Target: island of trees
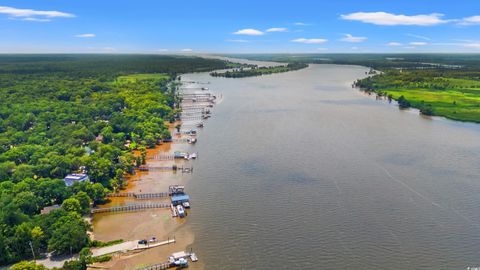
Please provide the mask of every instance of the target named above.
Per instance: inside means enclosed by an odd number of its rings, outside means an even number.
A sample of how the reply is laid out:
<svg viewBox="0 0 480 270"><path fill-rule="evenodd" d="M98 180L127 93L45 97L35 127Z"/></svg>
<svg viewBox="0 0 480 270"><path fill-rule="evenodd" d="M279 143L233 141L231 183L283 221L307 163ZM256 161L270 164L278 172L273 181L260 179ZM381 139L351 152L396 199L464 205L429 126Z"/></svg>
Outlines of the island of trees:
<svg viewBox="0 0 480 270"><path fill-rule="evenodd" d="M245 68L244 67L230 71L220 72L213 72L209 74L214 77L238 78L246 77L259 76L277 73L292 71L302 69L308 67L309 64L296 62L293 62L286 65L282 65L269 67L263 67L253 66Z"/></svg>
<svg viewBox="0 0 480 270"><path fill-rule="evenodd" d="M180 73L228 68L227 63L219 60L190 57L156 56L60 55L0 55L0 261L1 265L42 257L48 252L60 255L81 252L80 260L67 263L64 269L83 269L91 259L87 247L105 244L90 240L86 233L92 228L82 217L90 212L90 207L105 202L108 193L122 188L125 184L125 176L144 162L146 148L153 147L170 136L165 123L173 120L175 113L174 105L176 101L175 80ZM62 180L68 173L84 171L89 175L91 182L76 183L68 188ZM13 269L43 269L26 262L17 264ZM41 215L42 209L56 204L59 208ZM134 150L142 154L137 157L132 154Z"/></svg>

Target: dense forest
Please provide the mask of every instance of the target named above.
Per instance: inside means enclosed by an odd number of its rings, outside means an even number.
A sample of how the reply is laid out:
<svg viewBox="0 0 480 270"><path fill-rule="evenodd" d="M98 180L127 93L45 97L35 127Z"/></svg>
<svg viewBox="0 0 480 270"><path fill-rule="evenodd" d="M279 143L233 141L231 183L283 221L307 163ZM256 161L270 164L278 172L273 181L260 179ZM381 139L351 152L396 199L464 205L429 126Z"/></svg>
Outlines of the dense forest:
<svg viewBox="0 0 480 270"><path fill-rule="evenodd" d="M229 63L219 60L190 57L126 55L2 55L0 61L0 265L41 256L47 252L58 254L68 254L99 243L90 241L87 235L90 225L81 217L89 212L91 206L105 201L107 192L123 188L125 175L143 162L142 157L135 157L131 152L136 149L145 154L145 148L154 146L170 136L165 122L173 119L175 96L175 78L182 73L227 68ZM91 182L77 183L69 188L62 179L68 174L82 171L89 175ZM61 207L46 214L39 214L42 208L54 205Z"/></svg>
<svg viewBox="0 0 480 270"><path fill-rule="evenodd" d="M209 74L214 77L238 78L246 77L259 76L277 73L287 72L302 69L308 67L308 64L295 62L293 62L286 65L282 65L269 67L261 67L255 66L247 68L243 68L235 69L231 71L219 72L213 72Z"/></svg>

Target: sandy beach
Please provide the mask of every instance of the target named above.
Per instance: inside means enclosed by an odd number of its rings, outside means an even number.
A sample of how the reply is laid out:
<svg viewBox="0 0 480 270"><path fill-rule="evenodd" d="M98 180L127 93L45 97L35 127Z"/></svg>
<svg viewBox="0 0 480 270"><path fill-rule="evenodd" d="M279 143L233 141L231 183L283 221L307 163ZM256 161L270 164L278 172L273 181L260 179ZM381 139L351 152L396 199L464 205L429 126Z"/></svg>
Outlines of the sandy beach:
<svg viewBox="0 0 480 270"><path fill-rule="evenodd" d="M115 213L99 213L94 215L92 221L94 239L106 242L118 239L122 239L126 241L155 238L161 241L173 238L177 241L173 244L157 247L138 252L129 252L125 254L117 253L113 255L111 261L104 263L97 263L92 266L113 269L136 269L150 265L165 262L170 254L180 251L187 251L194 240L194 236L188 225L188 216L184 218L172 217L170 209L149 209L144 211ZM169 171L137 171L136 174L128 176L128 186L121 192L147 193L166 192L169 186L177 184L185 185L188 193L188 183L192 174ZM190 145L171 142L159 145L153 149L147 149L147 164L151 166L171 166L175 164L179 166L193 166L195 161L177 160L159 161L150 159L155 155L164 154L171 154L175 151L185 151L192 149ZM103 208L142 202L169 202L169 197L155 199L141 200L124 197L114 197L106 204L99 206ZM201 261L190 264L190 269L203 269ZM173 124L170 131L174 132ZM182 137L177 135L176 139Z"/></svg>

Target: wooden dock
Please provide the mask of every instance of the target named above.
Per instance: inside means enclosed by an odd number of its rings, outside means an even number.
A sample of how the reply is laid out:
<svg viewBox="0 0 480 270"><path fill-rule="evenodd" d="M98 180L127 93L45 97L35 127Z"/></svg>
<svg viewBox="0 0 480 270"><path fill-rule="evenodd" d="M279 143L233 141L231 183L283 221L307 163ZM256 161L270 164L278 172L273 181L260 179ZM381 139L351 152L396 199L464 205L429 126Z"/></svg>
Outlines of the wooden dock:
<svg viewBox="0 0 480 270"><path fill-rule="evenodd" d="M175 156L173 155L162 154L158 154L147 158L149 160L159 160L159 161L174 160L175 158Z"/></svg>
<svg viewBox="0 0 480 270"><path fill-rule="evenodd" d="M145 166L141 168L141 171L179 171L183 173L193 173L193 167L184 167L166 166Z"/></svg>
<svg viewBox="0 0 480 270"><path fill-rule="evenodd" d="M180 109L202 109L208 106L198 105L184 105L180 107L182 108Z"/></svg>
<svg viewBox="0 0 480 270"><path fill-rule="evenodd" d="M111 193L106 196L109 197L129 197L137 199L142 199L161 198L167 197L169 196L168 192L152 193L123 193L119 192L121 193Z"/></svg>
<svg viewBox="0 0 480 270"><path fill-rule="evenodd" d="M126 212L139 211L149 209L162 209L160 208L166 209L170 208L170 204L162 203L145 203L143 204L135 204L120 206L104 208L97 208L91 209L91 213L93 214L97 213L118 212Z"/></svg>
<svg viewBox="0 0 480 270"><path fill-rule="evenodd" d="M169 269L171 267L169 262L163 262L158 264L152 265L142 268L137 268L137 270L160 270Z"/></svg>
<svg viewBox="0 0 480 270"><path fill-rule="evenodd" d="M184 97L208 97L212 96L212 94L208 92L204 93L182 93L181 96Z"/></svg>

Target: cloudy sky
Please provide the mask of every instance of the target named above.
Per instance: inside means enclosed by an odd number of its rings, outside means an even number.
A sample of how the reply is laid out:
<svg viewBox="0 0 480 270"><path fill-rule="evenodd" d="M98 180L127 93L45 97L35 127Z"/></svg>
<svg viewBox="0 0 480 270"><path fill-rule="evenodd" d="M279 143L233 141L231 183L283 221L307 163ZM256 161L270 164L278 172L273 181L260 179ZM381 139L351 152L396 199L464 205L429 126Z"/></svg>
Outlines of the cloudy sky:
<svg viewBox="0 0 480 270"><path fill-rule="evenodd" d="M29 52L59 52L160 53L196 52L249 53L267 52L278 53L396 52L480 52L480 0L390 0L386 1L366 0L309 1L247 0L238 1L180 0L171 1L157 0L83 0L79 1L65 0L1 0L0 5L0 53Z"/></svg>

